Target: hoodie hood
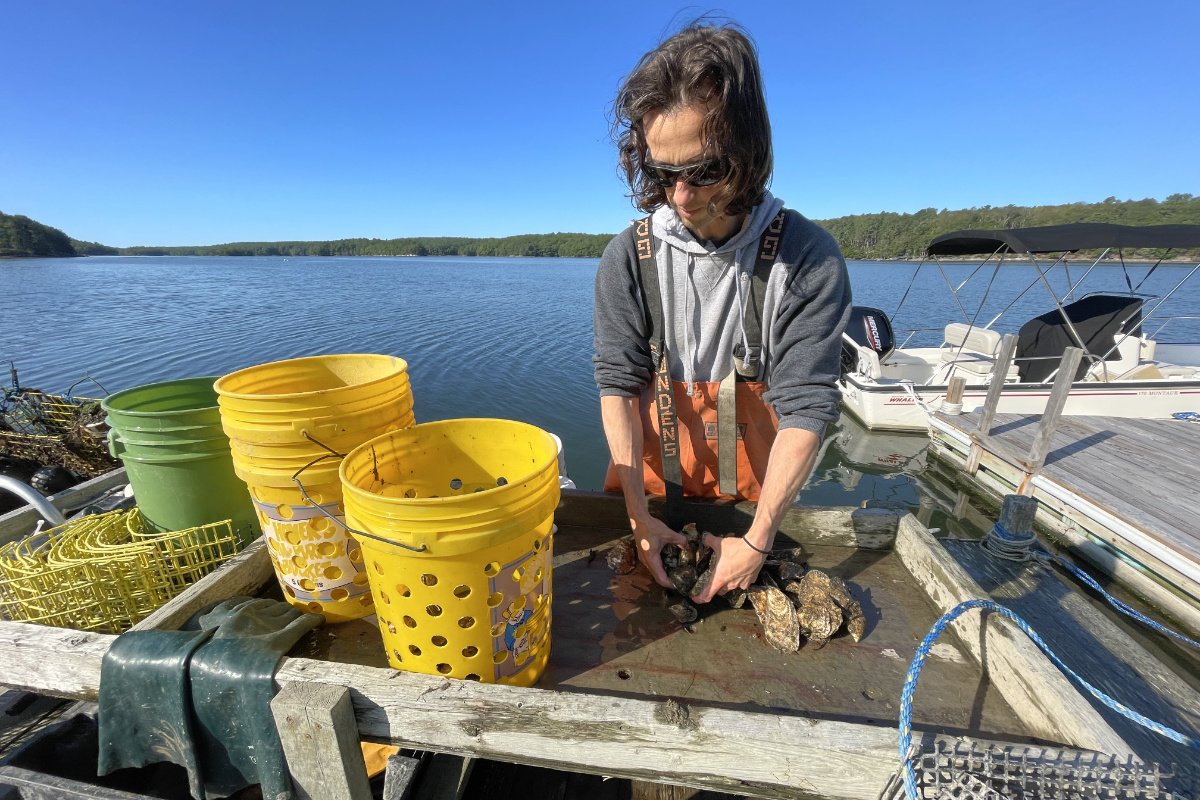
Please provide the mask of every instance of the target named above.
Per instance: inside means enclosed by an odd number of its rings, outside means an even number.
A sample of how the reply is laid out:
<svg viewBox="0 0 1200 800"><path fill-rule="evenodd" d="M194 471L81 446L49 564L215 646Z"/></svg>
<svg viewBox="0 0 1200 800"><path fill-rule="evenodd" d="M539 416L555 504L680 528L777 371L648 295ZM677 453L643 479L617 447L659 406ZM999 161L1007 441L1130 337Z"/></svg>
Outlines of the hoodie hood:
<svg viewBox="0 0 1200 800"><path fill-rule="evenodd" d="M783 201L766 192L762 201L748 213L739 230L726 242L718 246L696 239L669 206L660 207L652 216L652 230L657 242L655 257L659 270L668 360L672 379L685 381L690 394L695 381L718 381L732 369L735 344L740 342L745 352L749 352L749 339L743 325L743 311L760 237L783 207Z"/></svg>
<svg viewBox="0 0 1200 800"><path fill-rule="evenodd" d="M768 192L764 192L763 200L753 208L743 221L741 228L730 240L716 247L700 241L686 227L672 208L665 204L652 214L653 234L672 247L696 255L707 255L734 252L748 244L756 244L766 228L784 206L784 202Z"/></svg>

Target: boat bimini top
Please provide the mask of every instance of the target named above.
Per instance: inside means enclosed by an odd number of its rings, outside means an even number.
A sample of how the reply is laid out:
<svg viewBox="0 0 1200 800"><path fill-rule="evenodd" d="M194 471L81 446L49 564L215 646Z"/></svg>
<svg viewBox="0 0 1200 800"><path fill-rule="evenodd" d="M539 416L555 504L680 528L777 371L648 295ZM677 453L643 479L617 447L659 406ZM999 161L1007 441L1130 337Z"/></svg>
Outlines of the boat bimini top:
<svg viewBox="0 0 1200 800"><path fill-rule="evenodd" d="M1085 354L1077 379L1099 362L1122 358L1118 351L1123 340L1142 338L1143 326L1167 300L1200 269L1200 262L1161 298L1139 293L1140 288L1172 251L1200 249L1200 225L1184 224L1133 226L1102 223L1079 223L1049 226L992 230L960 230L935 237L927 248L927 258L919 264L892 317L899 312L923 264L930 259L936 262L965 322L966 337L973 331L989 331L1035 284L1043 283L1056 308L1025 323L1020 330L1016 359L1022 382L1044 382L1054 374L1059 357L1067 346L1081 346ZM1038 275L989 321L979 322L982 300L973 315L967 311L959 291L987 266L993 266L992 280L1009 255L1008 265L1033 266ZM1162 254L1135 286L1127 270L1125 276L1128 293L1093 294L1074 299L1074 292L1097 266L1114 252L1125 269L1124 250L1153 249ZM955 257L985 255L984 261L962 282L954 286L942 268L940 257ZM1072 279L1065 259L1079 250L1102 251L1076 281ZM1047 277L1058 266L1066 271L1068 289L1060 296ZM878 326L887 321L886 315L877 309L863 309ZM1160 323L1151 338L1171 319L1158 318ZM1148 299L1156 301L1149 311L1142 307Z"/></svg>
<svg viewBox="0 0 1200 800"><path fill-rule="evenodd" d="M1132 226L1102 223L1077 223L1050 226L996 230L965 230L944 234L935 238L926 250L929 257L995 254L1005 252L1019 254L1043 254L1096 249L1113 250L1149 248L1184 249L1200 248L1200 225L1179 224L1150 226Z"/></svg>

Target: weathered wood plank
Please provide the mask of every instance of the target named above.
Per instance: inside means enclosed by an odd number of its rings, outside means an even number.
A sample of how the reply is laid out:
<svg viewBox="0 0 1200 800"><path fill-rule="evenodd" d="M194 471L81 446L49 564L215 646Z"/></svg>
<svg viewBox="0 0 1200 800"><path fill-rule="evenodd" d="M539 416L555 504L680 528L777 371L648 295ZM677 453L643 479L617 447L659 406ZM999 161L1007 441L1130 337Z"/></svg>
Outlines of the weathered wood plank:
<svg viewBox="0 0 1200 800"><path fill-rule="evenodd" d="M302 659L287 659L276 676L281 685L294 681L333 682L351 686L360 732L368 738L385 739L396 745L512 762L769 797L875 797L895 766L895 730L870 726L654 701L463 682L369 667L352 667Z"/></svg>
<svg viewBox="0 0 1200 800"><path fill-rule="evenodd" d="M97 700L101 662L115 636L15 622L0 621L0 684L41 694L74 699Z"/></svg>
<svg viewBox="0 0 1200 800"><path fill-rule="evenodd" d="M945 545L986 592L1027 621L1071 669L1105 693L1150 718L1193 735L1200 735L1200 693L1165 663L1132 638L1070 583L1072 579L1053 568L1032 562L1021 563L1001 560L970 542L950 542ZM1133 748L1144 760L1162 763L1181 763L1193 759L1196 752L1139 726L1094 700L1089 700L1095 709ZM1200 661L1191 662L1193 671Z"/></svg>
<svg viewBox="0 0 1200 800"><path fill-rule="evenodd" d="M1040 475L1034 482L1034 495L1039 501L1038 521L1053 534L1066 540L1074 553L1124 585L1172 618L1192 635L1200 635L1200 584L1180 570L1139 546L1131 526L1116 519L1108 521L1073 494L1052 494L1047 488L1057 485ZM1001 497L1012 492L1024 477L1023 471L990 452L983 459L983 467L973 478L973 482L998 502ZM962 443L949 436L942 436L935 427L934 454L936 458L963 465L966 457ZM1115 556L1113 550L1124 554L1146 568L1138 568ZM1110 546L1112 551L1087 539L1092 536Z"/></svg>
<svg viewBox="0 0 1200 800"><path fill-rule="evenodd" d="M1136 437L1118 433L1114 438L1097 442L1085 452L1076 452L1051 462L1028 484L1044 504L1069 506L1085 518L1082 526L1098 534L1106 530L1117 548L1128 553L1195 598L1200 598L1200 542L1194 521L1196 517L1192 502L1194 475L1184 477L1160 470L1155 452L1167 452L1166 448L1143 445ZM959 422L941 417L934 424L935 449L953 459L950 452L966 450L960 443L964 433L953 434ZM1013 487L1021 487L1023 478L1003 442L993 450L990 469ZM1109 429L1122 431L1129 420L1106 418L1066 418L1080 435L1090 429L1110 433ZM1006 414L1008 429L996 435L1009 439L1028 427L1018 424L1024 417ZM1187 449L1192 439L1184 437L1173 450ZM975 475L976 481L987 483L987 475ZM1195 432L1196 445L1200 448L1200 431ZM1170 565L1164 572L1155 563ZM1142 427L1155 421L1137 421ZM1143 559L1142 552L1150 555L1153 560Z"/></svg>
<svg viewBox="0 0 1200 800"><path fill-rule="evenodd" d="M283 661L275 677L278 685L321 684L349 687L360 736L401 746L597 774L679 784L765 797L875 798L895 766L896 729L669 702L475 683L384 669L294 658ZM115 636L0 622L0 681L38 693L95 700L98 693L101 659Z"/></svg>
<svg viewBox="0 0 1200 800"><path fill-rule="evenodd" d="M1077 692L1066 677L1044 656L1028 638L1007 620L971 612L952 623L955 633L1016 713L1038 737L1075 747L1119 754L1132 752L1127 744ZM939 608L945 612L964 601L989 597L977 583L911 515L901 519L896 548L910 570Z"/></svg>
<svg viewBox="0 0 1200 800"><path fill-rule="evenodd" d="M421 765L420 759L396 753L388 758L386 765L382 800L408 800L411 796L416 784L416 776Z"/></svg>
<svg viewBox="0 0 1200 800"><path fill-rule="evenodd" d="M780 533L800 544L829 545L886 550L892 546L899 517L896 512L888 509L859 509L843 507L797 507L789 509L779 527ZM567 489L555 517L558 525L609 529L628 532L629 526L623 499L617 494ZM718 532L744 532L751 525L756 505L750 502L708 501L684 499L684 518L696 522L703 529ZM661 513L663 499L650 498L651 513Z"/></svg>
<svg viewBox="0 0 1200 800"><path fill-rule="evenodd" d="M1037 433L1029 451L1026 462L1031 471L1036 472L1043 464L1047 455L1063 410L1067 402L1076 371L1082 356L1082 349L1068 346L1064 351L1047 404L1040 419Z"/></svg>
<svg viewBox="0 0 1200 800"><path fill-rule="evenodd" d="M368 800L372 797L348 690L343 687L325 684L303 684L293 683L283 687L270 703L296 795L301 800Z"/></svg>
<svg viewBox="0 0 1200 800"><path fill-rule="evenodd" d="M989 434L1003 390L1005 377L1011 367L1015 354L1018 338L1015 334L1005 334L1002 338L1000 347L992 373L986 397L978 419L976 430L983 435Z"/></svg>

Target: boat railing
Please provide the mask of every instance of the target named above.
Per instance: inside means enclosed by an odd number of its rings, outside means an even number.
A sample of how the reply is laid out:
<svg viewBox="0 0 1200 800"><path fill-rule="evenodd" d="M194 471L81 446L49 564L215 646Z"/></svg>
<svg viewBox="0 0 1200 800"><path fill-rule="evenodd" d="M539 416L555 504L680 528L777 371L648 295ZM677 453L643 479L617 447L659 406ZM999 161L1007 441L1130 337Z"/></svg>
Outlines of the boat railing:
<svg viewBox="0 0 1200 800"><path fill-rule="evenodd" d="M1156 329L1151 333L1147 334L1148 338L1158 341L1161 332L1166 328L1169 323L1175 322L1181 320L1200 320L1200 315L1192 315L1174 315L1167 317L1154 317L1153 321L1160 323ZM1193 341L1200 339L1200 336L1193 335ZM1144 325L1147 320L1143 320Z"/></svg>
<svg viewBox="0 0 1200 800"><path fill-rule="evenodd" d="M914 336L918 334L931 333L936 333L940 335L944 333L944 327L921 327L917 328L904 329L902 332L906 335L904 339L897 347L897 349L903 349L907 347Z"/></svg>

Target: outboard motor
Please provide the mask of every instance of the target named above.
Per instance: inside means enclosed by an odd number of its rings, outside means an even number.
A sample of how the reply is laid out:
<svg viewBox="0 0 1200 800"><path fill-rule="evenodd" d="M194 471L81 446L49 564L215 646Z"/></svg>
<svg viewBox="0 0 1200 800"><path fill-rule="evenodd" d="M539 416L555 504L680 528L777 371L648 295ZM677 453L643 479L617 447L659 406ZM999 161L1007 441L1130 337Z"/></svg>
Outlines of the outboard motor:
<svg viewBox="0 0 1200 800"><path fill-rule="evenodd" d="M879 309L869 307L853 306L844 333L859 346L869 348L877 354L880 361L885 360L895 349L894 333L886 313ZM843 341L841 355L841 365L843 374L854 371L858 364L858 352L848 343Z"/></svg>

